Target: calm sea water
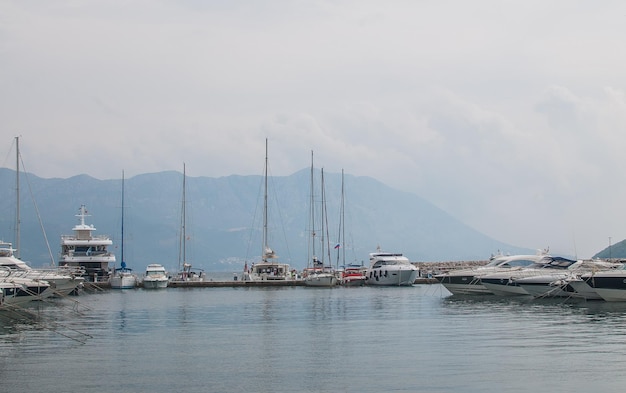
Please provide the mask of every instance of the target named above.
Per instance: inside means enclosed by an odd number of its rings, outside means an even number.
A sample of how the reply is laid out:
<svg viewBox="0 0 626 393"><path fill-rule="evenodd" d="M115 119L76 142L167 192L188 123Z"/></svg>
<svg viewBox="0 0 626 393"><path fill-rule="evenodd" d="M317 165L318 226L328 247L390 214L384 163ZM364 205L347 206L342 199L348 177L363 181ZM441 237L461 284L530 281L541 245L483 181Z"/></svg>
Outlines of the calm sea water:
<svg viewBox="0 0 626 393"><path fill-rule="evenodd" d="M622 392L626 383L626 304L575 301L455 297L439 285L418 285L406 288L212 288L106 291L28 307L37 319L20 319L12 313L0 312L0 392L340 392L562 392L569 391Z"/></svg>

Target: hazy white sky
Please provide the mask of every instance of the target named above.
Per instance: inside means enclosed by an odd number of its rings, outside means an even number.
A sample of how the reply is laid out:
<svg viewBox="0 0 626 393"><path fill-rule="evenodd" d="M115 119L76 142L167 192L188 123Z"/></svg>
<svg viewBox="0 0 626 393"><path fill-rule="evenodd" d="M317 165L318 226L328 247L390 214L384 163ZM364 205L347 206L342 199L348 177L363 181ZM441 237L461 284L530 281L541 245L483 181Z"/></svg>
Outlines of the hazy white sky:
<svg viewBox="0 0 626 393"><path fill-rule="evenodd" d="M42 177L68 177L83 173L103 179L167 170L181 170L184 161L189 176L218 176L262 173L265 137L269 138L272 175L287 175L308 166L311 149L326 171L371 176L395 188L416 193L485 234L515 245L586 257L626 237L626 184L623 168L626 157L626 3L622 1L531 0L409 1L330 0L326 1L80 0L0 0L0 137L8 152L13 136L21 135L21 150L28 171ZM13 168L13 159L6 156L0 164Z"/></svg>

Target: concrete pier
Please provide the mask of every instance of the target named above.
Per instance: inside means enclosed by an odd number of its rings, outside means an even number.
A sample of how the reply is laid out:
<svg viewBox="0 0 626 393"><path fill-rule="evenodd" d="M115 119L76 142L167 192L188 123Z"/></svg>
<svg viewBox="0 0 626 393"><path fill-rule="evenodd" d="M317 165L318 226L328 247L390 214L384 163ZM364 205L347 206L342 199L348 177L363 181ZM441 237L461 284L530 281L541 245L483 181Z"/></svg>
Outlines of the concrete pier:
<svg viewBox="0 0 626 393"><path fill-rule="evenodd" d="M231 280L233 281L171 281L168 285L168 287L177 288L206 287L285 287L304 286L304 280L273 280L251 281Z"/></svg>

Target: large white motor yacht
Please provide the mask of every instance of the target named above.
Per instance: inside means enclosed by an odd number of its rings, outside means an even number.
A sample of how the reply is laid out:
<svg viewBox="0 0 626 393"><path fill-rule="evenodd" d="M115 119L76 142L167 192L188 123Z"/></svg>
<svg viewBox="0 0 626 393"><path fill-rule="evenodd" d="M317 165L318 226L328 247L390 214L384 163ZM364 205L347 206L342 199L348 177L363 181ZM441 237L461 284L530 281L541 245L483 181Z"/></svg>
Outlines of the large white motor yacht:
<svg viewBox="0 0 626 393"><path fill-rule="evenodd" d="M107 249L112 245L112 241L110 237L106 235L100 235L96 236L91 233L97 229L92 225L86 225L85 219L88 215L85 205L81 205L78 216L79 220L79 224L73 227L74 235L62 235L61 240L61 254L59 258L59 266L82 267L85 271L88 280L95 281L108 281L109 267L114 264L116 260L114 254Z"/></svg>
<svg viewBox="0 0 626 393"><path fill-rule="evenodd" d="M531 279L532 278L552 276L559 273L563 274L574 269L583 262L560 257L556 257L548 255L543 255L542 258L535 263L525 268L519 270L513 271L498 272L481 276L481 281L484 286L493 293L500 296L516 296L531 295L520 283L524 283L526 287L535 284L540 284L549 287L550 281ZM537 295L537 292L533 291L532 295Z"/></svg>
<svg viewBox="0 0 626 393"><path fill-rule="evenodd" d="M545 254L539 254L535 255L499 255L492 258L488 264L479 267L455 270L450 271L443 274L436 275L435 278L449 291L453 294L462 295L477 295L494 294L482 284L481 277L496 273L511 273L533 264L541 260Z"/></svg>
<svg viewBox="0 0 626 393"><path fill-rule="evenodd" d="M0 304L9 305L19 305L27 303L33 300L42 300L53 295L54 293L49 283L44 280L38 280L21 277L16 277L11 269L4 267L0 267L0 296L1 300Z"/></svg>
<svg viewBox="0 0 626 393"><path fill-rule="evenodd" d="M59 295L68 295L83 285L84 279L81 275L85 272L79 268L64 267L62 268L55 267L47 268L31 268L27 263L16 257L11 243L4 242L0 242L0 267L9 269L12 273L12 277L20 277L33 280L43 280L49 283L52 291Z"/></svg>
<svg viewBox="0 0 626 393"><path fill-rule="evenodd" d="M580 278L581 282L576 283L580 286L593 290L599 296L606 301L613 302L619 301L620 302L626 301L626 263L617 269L595 272L591 271L581 275ZM574 287L578 290L578 287Z"/></svg>
<svg viewBox="0 0 626 393"><path fill-rule="evenodd" d="M413 285L420 270L415 265L411 264L408 258L399 253L382 252L379 247L376 252L370 254L370 265L366 273L366 285L394 286L409 286Z"/></svg>

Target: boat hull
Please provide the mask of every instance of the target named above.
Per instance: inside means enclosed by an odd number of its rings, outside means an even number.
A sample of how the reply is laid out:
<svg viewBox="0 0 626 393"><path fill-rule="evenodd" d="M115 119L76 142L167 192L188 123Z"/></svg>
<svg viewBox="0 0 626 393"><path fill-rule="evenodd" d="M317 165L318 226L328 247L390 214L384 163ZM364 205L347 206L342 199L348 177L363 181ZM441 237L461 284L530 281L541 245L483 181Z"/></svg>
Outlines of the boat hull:
<svg viewBox="0 0 626 393"><path fill-rule="evenodd" d="M164 279L144 279L143 282L143 288L148 289L158 289L167 288L168 284L168 280L166 276Z"/></svg>
<svg viewBox="0 0 626 393"><path fill-rule="evenodd" d="M131 289L136 287L136 277L133 275L123 274L125 275L120 275L116 274L110 278L110 285L112 289Z"/></svg>
<svg viewBox="0 0 626 393"><path fill-rule="evenodd" d="M315 274L307 276L304 280L305 285L311 287L335 287L338 283L337 277L331 273L323 273L321 274Z"/></svg>
<svg viewBox="0 0 626 393"><path fill-rule="evenodd" d="M481 279L473 275L454 276L450 275L440 275L435 277L450 293L457 295L488 295L493 294L482 284Z"/></svg>
<svg viewBox="0 0 626 393"><path fill-rule="evenodd" d="M484 278L481 280L484 287L494 294L500 296L527 296L530 294L523 288L507 279L486 279Z"/></svg>
<svg viewBox="0 0 626 393"><path fill-rule="evenodd" d="M406 269L400 269L396 270L388 269L373 269L369 271L366 277L366 285L387 286L411 286L414 284L418 274L417 268L414 269L408 268Z"/></svg>
<svg viewBox="0 0 626 393"><path fill-rule="evenodd" d="M613 302L622 302L626 301L626 270L620 269L619 270L607 271L589 275L583 275L582 278L600 297L606 301Z"/></svg>
<svg viewBox="0 0 626 393"><path fill-rule="evenodd" d="M581 279L574 279L569 282L569 287L570 285L575 292L574 297L580 298L588 300L603 300L603 298L599 295L595 289L591 287L588 283Z"/></svg>
<svg viewBox="0 0 626 393"><path fill-rule="evenodd" d="M357 276L346 276L342 278L340 284L343 286L362 286L364 285L366 280L364 275L359 275Z"/></svg>
<svg viewBox="0 0 626 393"><path fill-rule="evenodd" d="M574 289L568 286L568 279L570 275L566 272L561 274L553 274L541 276L526 277L515 280L516 284L526 291L527 293L536 298L557 297L571 297L574 293Z"/></svg>

